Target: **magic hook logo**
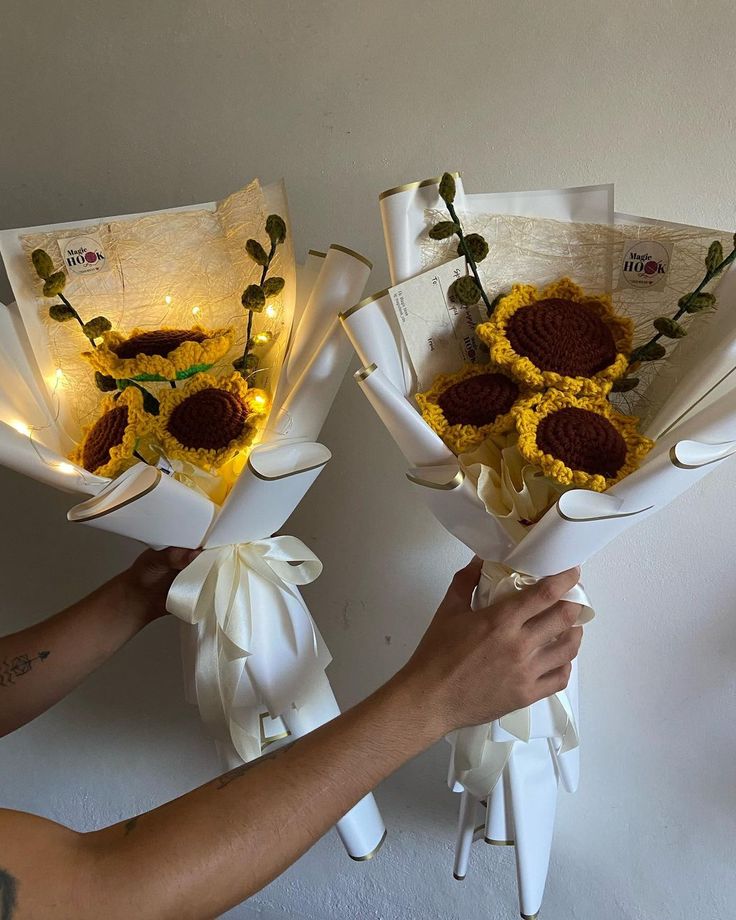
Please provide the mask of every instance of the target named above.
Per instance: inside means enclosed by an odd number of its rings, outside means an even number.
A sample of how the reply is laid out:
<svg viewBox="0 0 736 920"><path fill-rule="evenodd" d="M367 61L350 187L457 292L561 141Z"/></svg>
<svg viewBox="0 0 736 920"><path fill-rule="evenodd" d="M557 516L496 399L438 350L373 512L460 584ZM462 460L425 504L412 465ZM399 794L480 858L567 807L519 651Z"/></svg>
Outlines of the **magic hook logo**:
<svg viewBox="0 0 736 920"><path fill-rule="evenodd" d="M660 290L664 288L670 265L672 245L652 240L627 240L624 244L623 255L621 267L621 284L636 288L647 288L651 290Z"/></svg>
<svg viewBox="0 0 736 920"><path fill-rule="evenodd" d="M99 239L92 235L82 235L58 241L64 266L67 271L76 274L87 274L102 271L106 266L106 255Z"/></svg>

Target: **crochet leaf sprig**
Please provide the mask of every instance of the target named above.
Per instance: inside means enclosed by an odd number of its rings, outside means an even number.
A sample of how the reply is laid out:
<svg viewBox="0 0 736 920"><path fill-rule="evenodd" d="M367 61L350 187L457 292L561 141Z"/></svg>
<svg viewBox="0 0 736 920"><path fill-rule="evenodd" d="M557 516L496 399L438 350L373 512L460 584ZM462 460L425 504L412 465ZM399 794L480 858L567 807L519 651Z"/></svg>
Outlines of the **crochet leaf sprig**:
<svg viewBox="0 0 736 920"><path fill-rule="evenodd" d="M493 311L493 306L484 289L476 265L485 259L490 249L484 237L477 233L465 234L463 230L454 206L456 191L455 178L445 171L439 185L439 194L446 206L451 220L437 222L429 231L430 238L437 240L447 239L453 236L458 236L457 254L464 256L471 274L459 278L450 286L449 295L451 299L467 306L473 306L483 299L489 318Z"/></svg>
<svg viewBox="0 0 736 920"><path fill-rule="evenodd" d="M76 310L62 293L66 285L67 277L63 269L55 270L52 259L46 251L40 248L34 250L31 255L32 262L37 274L44 282L42 291L45 298L58 297L61 303L52 304L49 309L49 317L57 322L65 322L71 319L77 320L84 334L95 349L95 340L111 329L112 325L105 316L97 316L85 323Z"/></svg>
<svg viewBox="0 0 736 920"><path fill-rule="evenodd" d="M673 317L659 316L653 322L655 333L649 340L634 349L631 354L627 373L634 372L642 362L650 362L662 359L666 354L666 347L660 342L660 338L679 339L687 336L687 329L678 321L686 314L696 314L715 307L717 302L715 294L705 291L706 286L736 260L736 234L734 234L734 246L728 256L724 257L722 244L717 240L711 243L704 261L706 270L703 278L694 290L682 296L678 301L678 308ZM635 389L640 382L638 377L627 376L614 385L613 389L618 392L626 392Z"/></svg>
<svg viewBox="0 0 736 920"><path fill-rule="evenodd" d="M285 221L278 214L271 214L266 218L265 231L271 244L268 253L261 243L254 239L248 239L245 248L248 255L257 265L262 267L260 283L248 285L243 292L241 302L248 315L246 338L243 355L233 361L233 366L244 378L257 368L257 359L253 352L258 345L266 344L272 337L270 333L262 332L253 337L252 330L254 315L263 311L269 299L279 294L285 286L284 278L277 276L267 277L270 267L278 246L285 242L287 231Z"/></svg>

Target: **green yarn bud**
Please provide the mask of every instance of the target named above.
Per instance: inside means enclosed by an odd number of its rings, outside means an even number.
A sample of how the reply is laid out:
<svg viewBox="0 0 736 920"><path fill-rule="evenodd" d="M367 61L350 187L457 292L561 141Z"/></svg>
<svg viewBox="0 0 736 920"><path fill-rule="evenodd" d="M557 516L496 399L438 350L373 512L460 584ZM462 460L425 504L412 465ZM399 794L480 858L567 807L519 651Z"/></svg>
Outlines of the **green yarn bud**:
<svg viewBox="0 0 736 920"><path fill-rule="evenodd" d="M118 389L117 382L112 376L104 375L100 371L96 371L94 377L97 388L103 392L110 392Z"/></svg>
<svg viewBox="0 0 736 920"><path fill-rule="evenodd" d="M262 287L264 294L267 298L278 295L283 289L285 285L285 280L281 277L275 276L265 280Z"/></svg>
<svg viewBox="0 0 736 920"><path fill-rule="evenodd" d="M31 255L32 262L39 277L47 281L54 271L53 261L46 251L42 249L35 249Z"/></svg>
<svg viewBox="0 0 736 920"><path fill-rule="evenodd" d="M454 202L456 193L456 185L454 177L449 173L445 172L442 177L439 184L439 195L446 203L451 204Z"/></svg>
<svg viewBox="0 0 736 920"><path fill-rule="evenodd" d="M663 316L654 319L653 324L655 328L660 334L672 339L679 339L687 336L687 330L679 323L673 319Z"/></svg>
<svg viewBox="0 0 736 920"><path fill-rule="evenodd" d="M723 260L724 256L723 251L722 244L716 240L711 243L705 259L705 265L708 272L712 274Z"/></svg>
<svg viewBox="0 0 736 920"><path fill-rule="evenodd" d="M678 307L688 313L697 313L715 306L716 298L712 293L706 292L702 292L695 295L691 294L685 295L678 300Z"/></svg>
<svg viewBox="0 0 736 920"><path fill-rule="evenodd" d="M621 379L613 383L612 391L622 393L634 390L640 384L640 379L635 377L630 377Z"/></svg>
<svg viewBox="0 0 736 920"><path fill-rule="evenodd" d="M246 244L246 251L253 261L264 267L268 265L269 261L267 253L258 241L254 239L249 239Z"/></svg>
<svg viewBox="0 0 736 920"><path fill-rule="evenodd" d="M460 231L460 225L452 221L440 221L433 226L429 231L428 234L431 239L440 240L448 238Z"/></svg>
<svg viewBox="0 0 736 920"><path fill-rule="evenodd" d="M642 361L652 361L662 359L666 354L666 348L659 343L653 342L654 343L649 343L636 350L636 357Z"/></svg>
<svg viewBox="0 0 736 920"><path fill-rule="evenodd" d="M465 242L471 257L476 264L483 261L487 256L489 251L489 247L484 237L477 233L473 233L465 236ZM457 250L458 255L466 255L461 241L458 245Z"/></svg>
<svg viewBox="0 0 736 920"><path fill-rule="evenodd" d="M238 371L242 371L245 364L245 360L243 356L239 356L232 361L232 365L234 369Z"/></svg>
<svg viewBox="0 0 736 920"><path fill-rule="evenodd" d="M266 297L263 288L257 284L250 284L244 291L241 298L242 305L248 310L258 313L262 312L266 303Z"/></svg>
<svg viewBox="0 0 736 920"><path fill-rule="evenodd" d="M59 271L51 274L45 281L43 287L43 295L47 297L53 297L58 295L64 290L67 280L64 271Z"/></svg>
<svg viewBox="0 0 736 920"><path fill-rule="evenodd" d="M92 319L83 325L82 329L87 338L91 340L101 337L106 332L113 328L111 323L105 316L97 316Z"/></svg>
<svg viewBox="0 0 736 920"><path fill-rule="evenodd" d="M272 214L267 217L265 226L266 232L273 245L277 245L283 243L286 238L287 230L285 222L278 214Z"/></svg>
<svg viewBox="0 0 736 920"><path fill-rule="evenodd" d="M50 318L58 322L64 322L76 318L75 311L70 307L64 304L54 304L49 309L49 314Z"/></svg>
<svg viewBox="0 0 736 920"><path fill-rule="evenodd" d="M480 289L472 277L468 276L462 276L455 281L450 287L448 293L451 300L467 306L471 306L477 303L481 297L481 293Z"/></svg>

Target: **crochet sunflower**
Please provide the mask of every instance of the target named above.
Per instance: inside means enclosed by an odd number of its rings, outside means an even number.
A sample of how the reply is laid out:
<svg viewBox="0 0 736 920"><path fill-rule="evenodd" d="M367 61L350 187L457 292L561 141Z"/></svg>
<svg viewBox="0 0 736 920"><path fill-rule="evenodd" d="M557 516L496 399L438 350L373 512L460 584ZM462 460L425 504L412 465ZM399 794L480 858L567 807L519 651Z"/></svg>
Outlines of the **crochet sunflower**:
<svg viewBox="0 0 736 920"><path fill-rule="evenodd" d="M513 430L515 422L510 410L522 392L520 385L501 369L492 365L467 364L457 373L439 375L429 390L416 394L416 399L424 419L456 454L472 450L492 434L501 434Z"/></svg>
<svg viewBox="0 0 736 920"><path fill-rule="evenodd" d="M491 359L532 389L554 388L575 394L588 395L608 392L614 382L625 373L632 345L633 323L628 319L614 314L609 295L590 296L568 278L563 278L540 290L531 285L515 285L509 294L500 299L490 320L477 326L476 335L489 347Z"/></svg>
<svg viewBox="0 0 736 920"><path fill-rule="evenodd" d="M514 410L519 438L518 448L522 456L551 479L561 484L581 487L603 492L635 470L654 442L637 432L638 418L618 413L604 396L576 397L557 390L549 390L544 393L537 393L519 402Z"/></svg>
<svg viewBox="0 0 736 920"><path fill-rule="evenodd" d="M157 381L185 379L210 368L227 353L233 342L234 334L230 327L211 331L196 325L189 329L163 328L153 330L135 329L127 336L113 330L106 333L98 348L83 354L96 370L117 380Z"/></svg>
<svg viewBox="0 0 736 920"><path fill-rule="evenodd" d="M117 396L109 395L101 400L98 418L83 431L82 439L70 458L74 463L99 476L113 478L137 462L134 453L138 440L150 431L154 418L144 411L142 394L136 387L130 386Z"/></svg>
<svg viewBox="0 0 736 920"><path fill-rule="evenodd" d="M207 374L199 374L179 389L166 391L161 397L159 414L156 420L156 433L166 453L170 458L188 461L205 470L216 470L251 443L256 432L258 423L268 413L269 401L265 391L250 388L238 373L221 379Z"/></svg>

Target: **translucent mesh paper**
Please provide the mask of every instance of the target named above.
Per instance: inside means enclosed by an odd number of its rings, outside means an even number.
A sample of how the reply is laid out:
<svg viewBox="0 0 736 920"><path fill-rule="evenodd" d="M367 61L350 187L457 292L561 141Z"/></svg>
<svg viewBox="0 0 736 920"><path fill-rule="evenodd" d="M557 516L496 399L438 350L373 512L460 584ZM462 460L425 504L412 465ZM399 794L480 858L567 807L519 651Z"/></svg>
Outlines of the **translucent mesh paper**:
<svg viewBox="0 0 736 920"><path fill-rule="evenodd" d="M214 209L190 209L105 221L89 227L56 229L24 236L21 240L37 295L32 305L43 322L26 323L39 364L60 399L60 424L73 440L94 414L101 395L94 382L94 372L80 354L90 347L76 321L57 323L48 317L48 307L59 298L44 298L29 256L34 248L44 248L58 267L62 264L60 242L77 236L98 240L105 255L105 269L81 275L67 270L68 281L63 293L85 322L102 314L121 332L165 326L187 328L197 323L209 328L235 326L236 344L212 373L226 372L232 359L243 351L247 317L239 299L246 285L259 281L261 269L245 254L245 241L252 236L268 249L269 242L264 231L266 208L260 184L256 181L217 204ZM267 346L259 347L260 368L251 384L273 391L286 348L291 325L290 306L294 300L281 294L270 302L271 309L255 316L253 332L270 331L274 337ZM294 290L294 262L289 233L285 244L278 247L268 275L280 275L286 279L286 290ZM53 380L57 367L63 371L58 384ZM147 384L151 389L168 384Z"/></svg>
<svg viewBox="0 0 736 920"><path fill-rule="evenodd" d="M632 318L635 324L634 345L644 343L655 333L651 322L658 316L673 317L679 298L697 287L705 272L704 259L711 241L718 238L727 254L733 246L733 234L701 228L663 224L618 224L610 226L491 214L459 214L465 233L481 233L491 247L488 256L478 267L485 289L491 299L518 283L543 285L567 275L590 293L611 292L616 313ZM670 252L669 269L660 287L631 287L622 270L625 244L637 240L661 243ZM678 340L660 339L668 351L668 357L656 362L644 363L635 373L642 381L635 391L613 397L621 409L643 417L651 417L668 393L653 384L665 366L670 354L677 348ZM457 238L435 242L426 235L422 243L423 266L429 269L457 256ZM686 315L679 321L695 336L710 318L705 314ZM448 217L442 210L427 210L427 227ZM706 289L716 294L720 278L716 278Z"/></svg>

